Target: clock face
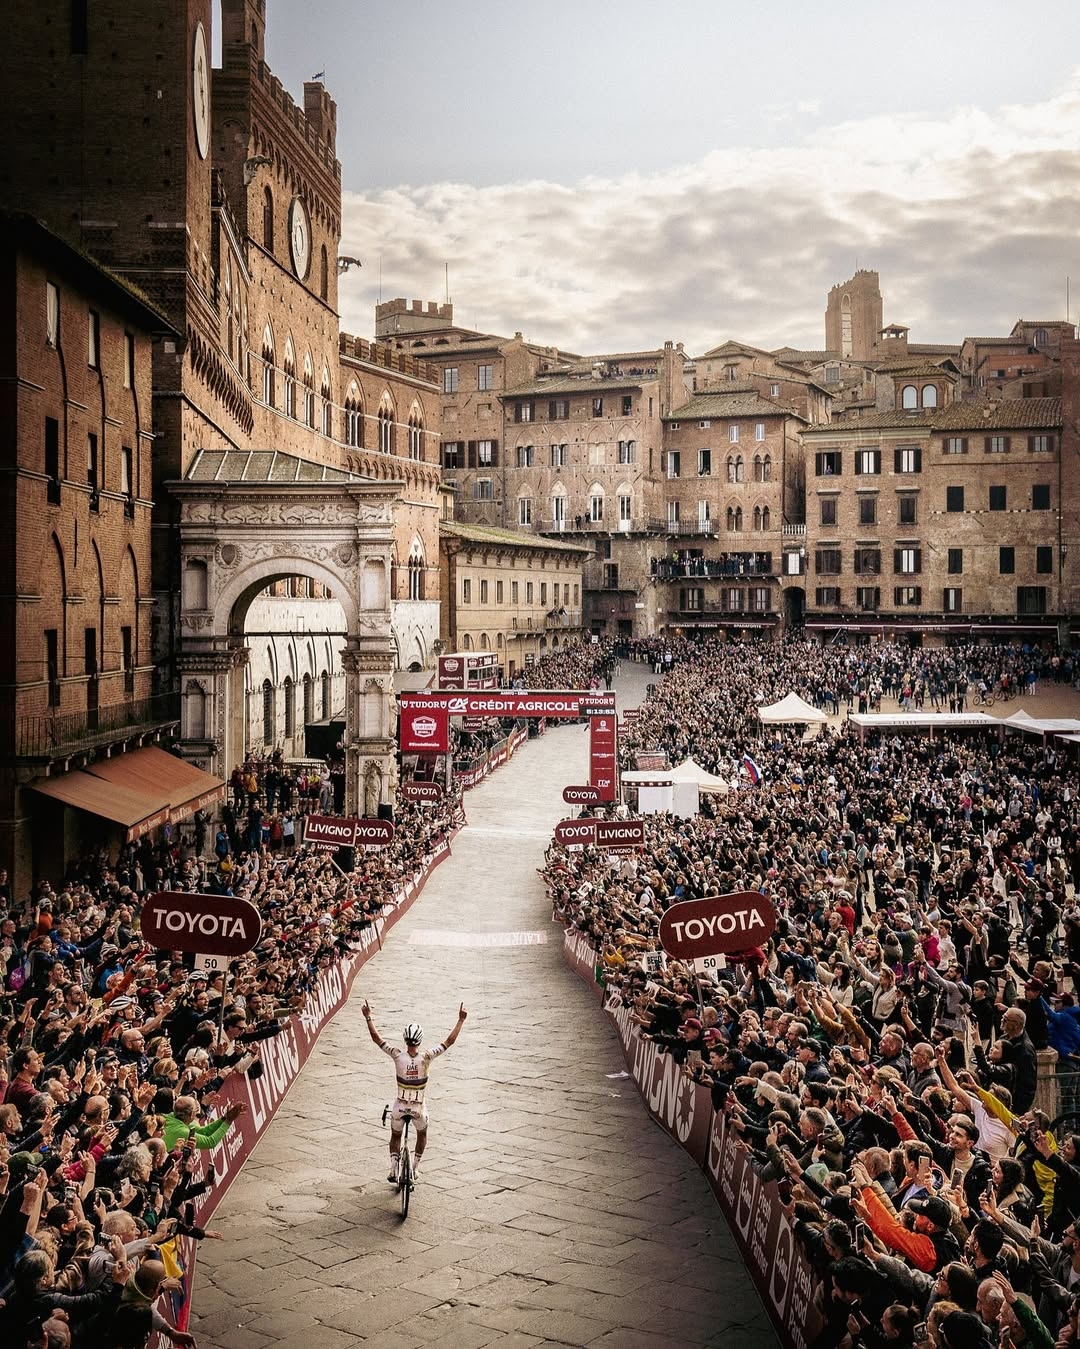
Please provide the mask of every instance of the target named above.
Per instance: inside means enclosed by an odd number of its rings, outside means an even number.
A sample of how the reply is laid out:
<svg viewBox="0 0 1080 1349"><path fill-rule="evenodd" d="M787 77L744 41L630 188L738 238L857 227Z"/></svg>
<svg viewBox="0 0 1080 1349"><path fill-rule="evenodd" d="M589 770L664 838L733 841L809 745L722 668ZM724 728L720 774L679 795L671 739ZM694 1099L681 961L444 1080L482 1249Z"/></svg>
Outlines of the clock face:
<svg viewBox="0 0 1080 1349"><path fill-rule="evenodd" d="M291 255L294 272L302 280L307 277L311 248L311 233L308 213L302 200L297 196L291 203L289 217L289 234Z"/></svg>
<svg viewBox="0 0 1080 1349"><path fill-rule="evenodd" d="M192 78L193 110L196 147L201 158L206 158L209 150L210 115L210 75L205 31L201 22L196 25L194 40Z"/></svg>

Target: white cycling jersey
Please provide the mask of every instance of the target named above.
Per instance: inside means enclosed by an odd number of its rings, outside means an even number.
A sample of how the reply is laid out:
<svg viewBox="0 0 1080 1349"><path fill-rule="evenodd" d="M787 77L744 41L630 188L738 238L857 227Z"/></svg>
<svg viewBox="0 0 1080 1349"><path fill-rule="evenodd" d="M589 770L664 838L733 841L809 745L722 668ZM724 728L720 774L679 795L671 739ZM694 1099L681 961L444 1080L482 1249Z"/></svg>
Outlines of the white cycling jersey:
<svg viewBox="0 0 1080 1349"><path fill-rule="evenodd" d="M398 1100L409 1104L422 1105L431 1061L446 1051L447 1046L442 1042L428 1050L412 1055L402 1048L390 1045L383 1040L378 1047L394 1061Z"/></svg>

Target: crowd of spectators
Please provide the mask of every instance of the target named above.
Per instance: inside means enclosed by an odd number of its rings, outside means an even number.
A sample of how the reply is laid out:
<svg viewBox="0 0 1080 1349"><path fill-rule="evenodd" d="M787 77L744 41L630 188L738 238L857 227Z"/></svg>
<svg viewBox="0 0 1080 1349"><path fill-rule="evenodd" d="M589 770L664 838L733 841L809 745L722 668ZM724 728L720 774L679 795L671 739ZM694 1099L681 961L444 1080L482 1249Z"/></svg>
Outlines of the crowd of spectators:
<svg viewBox="0 0 1080 1349"><path fill-rule="evenodd" d="M45 881L21 901L0 875L0 1294L0 1345L113 1349L143 1345L155 1329L179 1345L194 1341L177 1328L169 1299L180 1296L177 1237L212 1238L195 1223L195 1202L215 1177L202 1171L196 1154L219 1143L244 1108L238 1102L222 1108L218 1095L230 1074L261 1075L260 1046L299 1010L330 963L352 948L445 836L461 804L451 795L435 808L400 805L393 843L358 855L346 873L329 854L300 846L286 852L250 830L228 841L225 856L146 844L88 858L70 871L58 891ZM227 891L255 903L264 921L260 946L209 981L186 960L146 947L138 932L138 914L146 894L162 888Z"/></svg>
<svg viewBox="0 0 1080 1349"><path fill-rule="evenodd" d="M914 651L901 647L825 648L801 642L725 645L658 640L622 644L621 658L647 661L662 672L621 744L626 765L641 750L665 752L675 764L689 755L738 786L696 817L648 816L644 855L613 855L552 845L545 872L556 916L591 939L608 997L631 1009L639 1029L708 1089L764 1182L772 1180L816 1275L822 1349L928 1344L950 1348L1080 1345L1080 1118L1052 1119L1036 1102L1073 1098L1080 1061L1080 832L1075 754L1037 738L972 731L928 738L912 732L867 739L834 724L804 743L802 729L762 731L754 709L794 691L819 705L857 706L861 694L945 696L977 679L1072 682L1071 657L1007 644ZM700 979L659 951L659 918L671 903L751 889L769 896L777 912L776 934L762 946L739 954L715 980ZM756 786L738 768L748 751L762 772Z"/></svg>
<svg viewBox="0 0 1080 1349"><path fill-rule="evenodd" d="M303 847L303 817L308 811L341 812L331 764L287 765L277 753L238 764L217 820L201 812L184 841L170 828L110 854L103 849L72 866L57 889L43 879L28 896L14 896L5 872L0 878L0 1342L15 1349L76 1345L76 1349L141 1348L155 1330L179 1345L194 1342L175 1322L183 1292L177 1238L215 1238L196 1224L197 1201L216 1178L197 1158L223 1139L244 1107L220 1101L225 1080L232 1074L261 1075L260 1049L304 1004L331 962L360 945L364 933L462 818L461 793L451 792L436 807L396 804L394 841L351 857ZM165 889L238 895L258 907L263 925L259 947L213 979L193 970L191 958L146 947L139 935L138 914L147 895ZM611 647L579 643L548 653L528 669L531 687L593 687Z"/></svg>

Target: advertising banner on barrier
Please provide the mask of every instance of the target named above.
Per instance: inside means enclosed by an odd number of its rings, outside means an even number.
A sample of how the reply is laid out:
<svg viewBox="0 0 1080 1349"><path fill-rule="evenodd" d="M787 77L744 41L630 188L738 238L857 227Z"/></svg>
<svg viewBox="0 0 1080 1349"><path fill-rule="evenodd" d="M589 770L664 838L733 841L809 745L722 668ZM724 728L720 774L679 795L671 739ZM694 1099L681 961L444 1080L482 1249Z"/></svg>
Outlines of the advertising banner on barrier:
<svg viewBox="0 0 1080 1349"><path fill-rule="evenodd" d="M689 1153L708 1178L763 1303L786 1349L804 1349L818 1337L823 1323L813 1301L815 1278L805 1254L797 1247L793 1231L782 1209L775 1181L763 1183L751 1166L750 1153L733 1130L726 1129L726 1116L712 1111L710 1090L685 1078L670 1054L660 1053L656 1044L642 1038L640 1029L633 1020L633 1008L608 1007L620 1037L630 1072L652 1117ZM597 953L582 933L568 928L564 934L564 959L602 998L605 993L596 979Z"/></svg>

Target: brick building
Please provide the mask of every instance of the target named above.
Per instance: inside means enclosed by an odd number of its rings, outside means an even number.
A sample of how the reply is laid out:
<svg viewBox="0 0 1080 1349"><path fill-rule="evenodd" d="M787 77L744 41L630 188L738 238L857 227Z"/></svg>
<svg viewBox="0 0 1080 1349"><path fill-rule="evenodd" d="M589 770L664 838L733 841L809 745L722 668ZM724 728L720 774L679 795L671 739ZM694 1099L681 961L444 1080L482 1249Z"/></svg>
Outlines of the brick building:
<svg viewBox="0 0 1080 1349"><path fill-rule="evenodd" d="M153 452L144 493L154 500L151 558L156 689L183 693L183 709L203 707L206 717L181 726L180 743L198 762L226 774L233 756L264 747L243 734L246 674L245 614L261 592L278 599L301 579L312 599L333 593L358 566L379 616L351 607L353 627L330 678L345 683L350 727L376 726L369 745L352 745L354 785L374 760L389 784L388 714L393 663L426 663L438 638L438 390L422 364L339 334L337 307L341 197L334 102L320 82L310 80L296 103L265 63L265 0L192 0L136 8L103 0L94 5L24 7L12 15L9 137L0 165L0 198L24 205L60 235L139 287L172 326L153 352ZM217 453L221 499L236 495L239 514L248 510L252 483L266 500L277 481L297 524L291 545L270 558L262 540L227 545L205 524L184 534L181 519L189 473ZM354 557L318 569L312 562L325 537L338 536L348 509L369 520L370 567ZM386 488L376 503L351 486L326 507L329 535L317 529L326 474L341 484L366 479ZM221 65L211 70L213 13L221 13ZM375 686L384 704L378 716L372 712ZM189 508L209 521L207 502ZM229 529L223 512L213 526Z"/></svg>
<svg viewBox="0 0 1080 1349"><path fill-rule="evenodd" d="M158 737L177 723L176 700L154 695L151 652L151 355L153 339L176 335L163 317L133 290L29 216L2 215L0 221L2 379L5 490L2 499L3 638L0 642L0 684L8 714L0 723L0 859L22 888L32 873L33 856L63 858L57 840L76 849L78 837L66 837L63 813L26 785L33 781L53 789L57 775L103 749L114 756ZM39 835L33 839L28 819L35 804Z"/></svg>
<svg viewBox="0 0 1080 1349"><path fill-rule="evenodd" d="M809 630L886 633L921 639L922 634L1003 634L1053 637L1071 609L1062 581L1066 483L1061 472L1062 407L1057 398L954 403L934 410L893 410L803 432L807 463L806 620Z"/></svg>
<svg viewBox="0 0 1080 1349"><path fill-rule="evenodd" d="M663 525L668 551L652 564L652 579L662 595L658 602L662 625L684 628L720 628L733 633L744 630L773 631L784 618L782 553L785 527L803 523L803 477L801 432L807 421L795 408L762 396L754 383L730 381L675 408L664 417Z"/></svg>

